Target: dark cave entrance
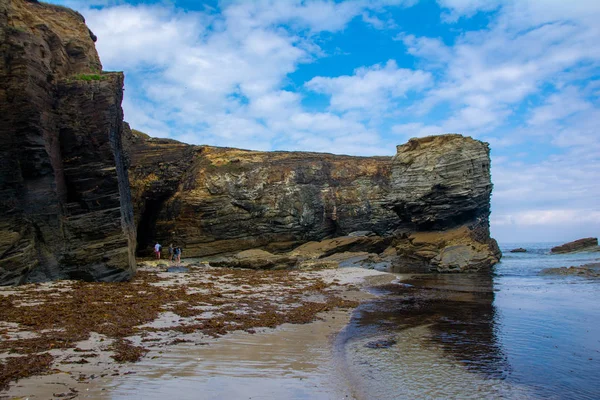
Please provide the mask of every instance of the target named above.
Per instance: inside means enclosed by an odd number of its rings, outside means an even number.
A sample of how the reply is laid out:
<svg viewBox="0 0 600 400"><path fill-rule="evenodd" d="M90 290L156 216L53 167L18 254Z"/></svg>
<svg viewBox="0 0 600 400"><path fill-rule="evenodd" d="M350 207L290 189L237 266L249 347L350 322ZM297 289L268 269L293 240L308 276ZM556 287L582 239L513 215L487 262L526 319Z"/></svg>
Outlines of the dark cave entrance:
<svg viewBox="0 0 600 400"><path fill-rule="evenodd" d="M168 196L163 196L156 198L149 198L147 199L137 227L137 241L136 256L144 256L151 255L153 251L152 249L156 241L160 241L156 234L156 223L164 202Z"/></svg>

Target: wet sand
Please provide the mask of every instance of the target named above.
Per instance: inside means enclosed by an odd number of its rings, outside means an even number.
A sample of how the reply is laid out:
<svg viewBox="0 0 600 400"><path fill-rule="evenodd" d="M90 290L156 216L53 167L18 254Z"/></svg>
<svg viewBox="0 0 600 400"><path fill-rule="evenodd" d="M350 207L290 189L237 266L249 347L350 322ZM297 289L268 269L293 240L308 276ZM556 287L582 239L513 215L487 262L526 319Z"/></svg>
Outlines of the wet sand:
<svg viewBox="0 0 600 400"><path fill-rule="evenodd" d="M275 399L325 399L354 398L349 382L344 381L333 356L333 341L335 336L349 321L351 310L333 310L319 314L319 320L306 324L284 324L274 329L258 328L254 334L238 331L216 338L204 337L200 340L152 348L139 363L118 364L101 347L103 337L94 334L86 343L78 343L79 349L94 349L100 355L86 364L61 364L49 375L28 377L12 384L8 390L0 393L0 398L17 398L46 399L50 398L139 399L177 398L182 399L246 399L250 398ZM306 271L306 277L317 276L323 280L341 285L344 298L361 301L373 296L356 288L368 285L390 282L395 276L377 271L357 268L345 268L336 270Z"/></svg>

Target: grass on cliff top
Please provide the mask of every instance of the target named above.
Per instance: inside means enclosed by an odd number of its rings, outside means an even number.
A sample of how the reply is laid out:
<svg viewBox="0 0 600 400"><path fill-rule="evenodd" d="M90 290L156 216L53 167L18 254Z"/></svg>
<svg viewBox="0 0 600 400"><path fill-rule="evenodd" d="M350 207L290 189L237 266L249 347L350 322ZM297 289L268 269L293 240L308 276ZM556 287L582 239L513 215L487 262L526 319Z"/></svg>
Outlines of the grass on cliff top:
<svg viewBox="0 0 600 400"><path fill-rule="evenodd" d="M79 74L72 77L76 80L89 81L100 81L105 80L108 78L107 77L100 74Z"/></svg>
<svg viewBox="0 0 600 400"><path fill-rule="evenodd" d="M147 134L143 132L133 128L131 129L132 133L136 136L139 136L145 139L149 139L151 138L150 135Z"/></svg>

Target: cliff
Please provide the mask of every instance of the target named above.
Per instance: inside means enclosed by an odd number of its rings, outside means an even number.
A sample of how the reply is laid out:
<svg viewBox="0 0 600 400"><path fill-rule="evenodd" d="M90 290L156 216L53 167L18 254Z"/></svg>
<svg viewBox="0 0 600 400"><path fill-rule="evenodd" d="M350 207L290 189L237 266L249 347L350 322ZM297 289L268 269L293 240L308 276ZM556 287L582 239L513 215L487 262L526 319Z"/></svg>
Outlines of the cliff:
<svg viewBox="0 0 600 400"><path fill-rule="evenodd" d="M129 190L126 158L122 150L122 118L123 75L119 73L104 73L94 45L95 37L87 27L82 15L63 7L50 5L31 0L0 0L0 181L0 284L13 284L51 279L70 278L111 281L129 279L135 271L135 228Z"/></svg>
<svg viewBox="0 0 600 400"><path fill-rule="evenodd" d="M215 260L215 264L265 267L330 265L343 259L338 253L349 253L356 259L387 262L394 271L468 271L486 268L497 262L501 256L495 241L489 237L489 206L491 191L489 149L487 144L457 134L414 139L397 148L396 157L356 157L296 152L261 152L205 146L191 146L172 140L151 138L122 123L123 74L104 72L94 46L95 37L80 14L68 9L31 0L0 0L0 177L0 285L66 278L106 281L130 279L136 269L135 253L148 254L154 241L183 245L186 257L228 256L232 258Z"/></svg>
<svg viewBox="0 0 600 400"><path fill-rule="evenodd" d="M395 157L355 157L316 153L290 152L261 152L205 146L191 146L170 140L149 138L137 131L128 134L127 145L131 154L130 180L138 229L138 253L147 253L155 240L166 246L170 243L183 246L187 257L201 257L234 253L249 249L262 249L274 253L283 253L305 243L349 235L371 237L336 242L342 246L338 251L374 251L392 257L395 270L442 271L464 271L485 268L498 262L500 255L496 242L489 237L489 205L491 192L489 148L487 144L459 135L446 135L412 140L399 148ZM328 255L334 253L329 242L322 245ZM261 254L261 262L274 259L269 255ZM239 264L239 258L232 263Z"/></svg>

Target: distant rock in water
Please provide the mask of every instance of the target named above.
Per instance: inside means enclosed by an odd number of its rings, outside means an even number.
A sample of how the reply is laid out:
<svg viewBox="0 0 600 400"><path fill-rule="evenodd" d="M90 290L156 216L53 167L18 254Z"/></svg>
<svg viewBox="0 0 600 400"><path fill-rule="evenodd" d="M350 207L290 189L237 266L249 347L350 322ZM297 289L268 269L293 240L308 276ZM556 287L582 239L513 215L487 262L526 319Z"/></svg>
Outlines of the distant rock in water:
<svg viewBox="0 0 600 400"><path fill-rule="evenodd" d="M585 251L598 251L598 238L583 238L562 245L551 248L551 253L558 254Z"/></svg>
<svg viewBox="0 0 600 400"><path fill-rule="evenodd" d="M511 253L523 253L527 252L527 250L523 248L518 248L510 250Z"/></svg>
<svg viewBox="0 0 600 400"><path fill-rule="evenodd" d="M580 266L576 266L555 268L548 268L541 271L541 274L546 275L572 275L590 277L600 277L600 263L591 263Z"/></svg>

